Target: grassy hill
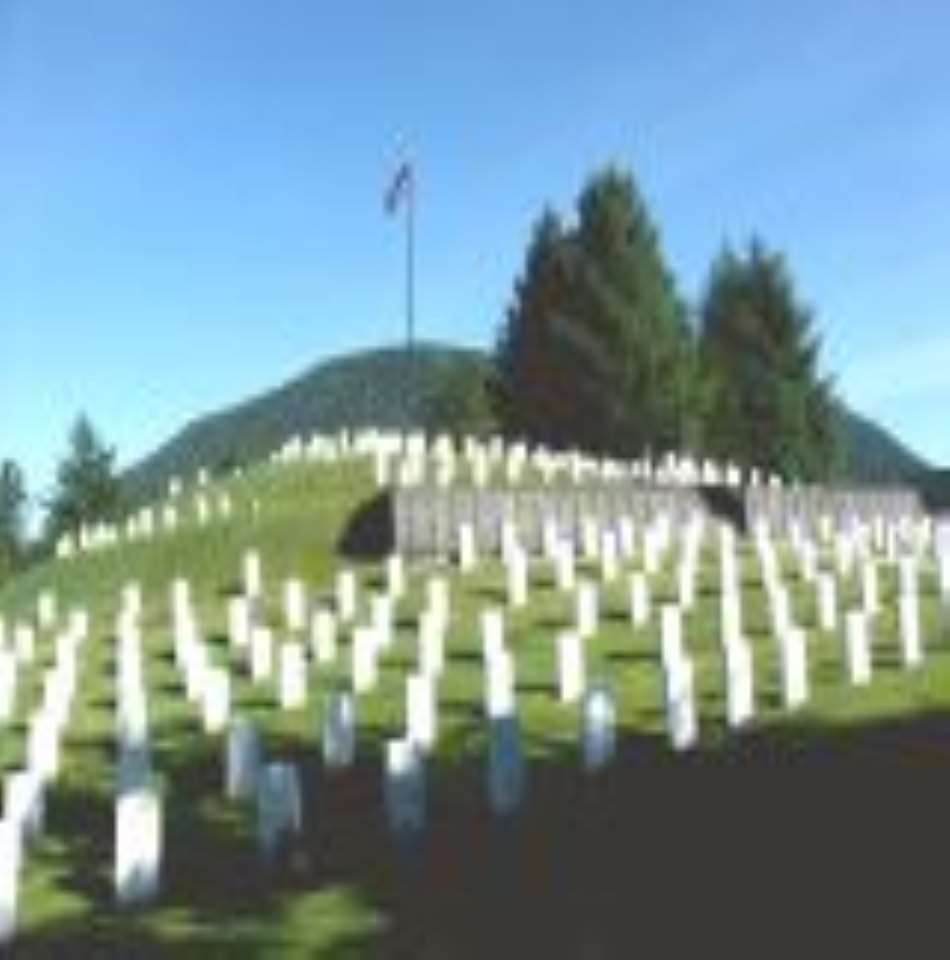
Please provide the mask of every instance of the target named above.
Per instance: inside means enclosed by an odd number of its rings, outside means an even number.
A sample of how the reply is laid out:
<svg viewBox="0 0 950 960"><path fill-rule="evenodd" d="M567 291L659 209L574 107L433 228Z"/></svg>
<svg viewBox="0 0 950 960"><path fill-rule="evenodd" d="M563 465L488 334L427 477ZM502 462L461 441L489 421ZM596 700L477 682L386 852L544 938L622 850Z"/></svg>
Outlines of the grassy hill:
<svg viewBox="0 0 950 960"><path fill-rule="evenodd" d="M191 477L202 465L213 470L259 459L279 446L290 435L369 425L392 427L425 421L425 399L452 365L462 363L487 369L488 357L481 351L424 343L418 348L413 371L419 386L416 394L407 392L407 369L404 349L395 347L356 353L320 363L284 385L229 408L194 421L156 451L126 471L123 478L127 495L134 504L164 495L171 476ZM924 482L930 498L950 497L950 479L930 475L930 466L877 424L841 406L849 479L858 483Z"/></svg>
<svg viewBox="0 0 950 960"><path fill-rule="evenodd" d="M321 765L319 727L327 692L348 682L349 636L331 667L310 666L308 707L283 712L273 682L253 683L226 638L225 598L236 586L243 549L255 545L261 552L267 602L263 614L282 640L281 581L290 574L304 577L311 597L328 604L341 534L352 511L372 493L371 465L362 463L259 465L223 483L235 502L232 517L201 528L188 512L175 533L32 569L0 590L0 614L31 619L39 589L54 587L62 609L81 603L93 614L58 781L50 793L46 833L26 857L21 910L22 956L458 957L629 957L634 944L669 938L683 910L698 941L731 928L736 896L742 898L743 930L791 936L851 902L866 910L884 901L880 870L920 897L913 880L941 865L942 847L926 841L946 821L939 780L950 730L950 637L940 625L933 567L925 566L922 586L927 662L918 673L901 668L894 603L898 572L888 567L882 578L885 611L875 632L873 684L861 690L847 686L840 639L816 630L814 596L782 554L796 618L812 631L810 703L793 715L781 706L777 652L767 624L761 580L748 545L741 556L746 630L755 651L756 721L743 735L726 730L717 632L719 575L715 548L704 554L697 608L687 617L686 642L696 662L702 750L678 757L666 746L656 618L645 631L630 630L624 580L603 590L601 629L588 645L588 679L608 684L618 699L618 757L610 772L593 781L579 771L579 709L557 700L554 635L572 621L574 609L543 568L533 569L531 604L508 615L507 642L516 657L519 717L529 765L525 813L513 822L493 822L485 796L488 727L482 716L482 677L478 617L483 606L504 603L504 578L496 561L466 577L451 573L452 613L440 703L440 745L426 766L430 830L423 858L404 861L386 831L382 784L383 742L403 731L405 676L415 663L415 623L432 565L410 568L408 595L397 605L397 642L383 658L378 689L359 698L359 750L355 767L335 774ZM222 737L205 735L174 664L168 585L176 574L190 578L198 619L213 662L230 668L236 709L259 723L268 757L294 760L301 767L306 827L293 856L270 877L256 860L253 808L223 797ZM166 835L163 893L158 903L142 913L120 914L111 905L115 674L113 627L120 587L133 578L143 586L144 663L154 764L164 786ZM39 654L19 689L17 722L0 731L0 767L7 771L23 763L28 705L37 703L55 643L52 633L40 636ZM358 565L361 622L368 616L367 594L382 583L377 565ZM655 603L670 601L677 588L672 557L651 587ZM782 920L789 899L801 918L791 931ZM865 843L872 842L876 870L866 871ZM857 602L858 583L848 583L843 603ZM887 882L887 917L900 908Z"/></svg>

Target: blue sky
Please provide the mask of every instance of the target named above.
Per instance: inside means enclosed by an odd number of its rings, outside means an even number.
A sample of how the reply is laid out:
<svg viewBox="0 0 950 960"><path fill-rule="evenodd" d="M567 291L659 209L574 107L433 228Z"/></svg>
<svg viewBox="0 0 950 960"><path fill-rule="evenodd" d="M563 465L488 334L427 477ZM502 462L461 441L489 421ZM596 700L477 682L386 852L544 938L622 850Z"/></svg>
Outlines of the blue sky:
<svg viewBox="0 0 950 960"><path fill-rule="evenodd" d="M483 3L476 4L178 0L0 0L0 453L23 463L33 493L47 491L72 418L84 408L129 464L194 417L272 386L326 356L394 340L402 334L402 234L380 209L383 190L404 148L417 160L419 175L418 324L425 338L488 346L501 318L532 222L545 202L569 212L585 175L611 160L632 169L659 225L665 251L687 297L699 293L711 258L726 237L741 243L753 230L784 252L825 339L824 363L847 400L936 462L950 464L950 328L947 304L950 210L950 9L941 4L689 2Z"/></svg>

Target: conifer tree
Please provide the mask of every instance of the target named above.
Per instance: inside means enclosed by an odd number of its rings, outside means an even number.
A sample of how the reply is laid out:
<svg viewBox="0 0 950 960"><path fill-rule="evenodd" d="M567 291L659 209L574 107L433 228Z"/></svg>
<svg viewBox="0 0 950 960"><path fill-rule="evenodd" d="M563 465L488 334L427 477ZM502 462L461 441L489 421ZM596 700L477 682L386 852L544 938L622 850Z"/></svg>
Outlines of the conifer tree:
<svg viewBox="0 0 950 960"><path fill-rule="evenodd" d="M23 513L27 498L26 488L22 471L14 461L7 459L0 462L0 581L18 566L24 554L24 517Z"/></svg>
<svg viewBox="0 0 950 960"><path fill-rule="evenodd" d="M537 225L496 352L502 420L508 431L559 446L579 446L593 451L629 455L681 447L696 436L695 346L684 308L662 256L658 235L631 177L610 166L589 179L579 196L577 226L566 230L553 212L547 210Z"/></svg>
<svg viewBox="0 0 950 960"><path fill-rule="evenodd" d="M714 453L774 471L787 479L805 482L833 478L842 467L838 408L831 379L821 375L817 367L821 340L814 332L812 315L799 299L782 255L769 252L758 238L753 238L744 257L725 246L712 265L701 308L701 350L712 393L706 439Z"/></svg>
<svg viewBox="0 0 950 960"><path fill-rule="evenodd" d="M116 520L120 506L120 485L114 471L115 450L105 446L88 418L81 413L71 430L69 452L58 466L56 488L48 505L46 532L48 541L52 542L65 532L75 533L82 524Z"/></svg>

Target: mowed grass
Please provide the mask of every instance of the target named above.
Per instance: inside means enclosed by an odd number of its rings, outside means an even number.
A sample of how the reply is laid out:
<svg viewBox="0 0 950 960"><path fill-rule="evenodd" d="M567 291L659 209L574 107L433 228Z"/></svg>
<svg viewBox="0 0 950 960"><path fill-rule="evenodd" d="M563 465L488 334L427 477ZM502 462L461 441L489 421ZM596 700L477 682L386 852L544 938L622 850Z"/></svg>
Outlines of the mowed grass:
<svg viewBox="0 0 950 960"><path fill-rule="evenodd" d="M234 502L233 516L199 529L186 494L183 524L175 533L46 565L5 586L0 603L7 620L32 618L39 590L53 587L63 613L76 604L90 610L93 628L82 653L76 701L62 751L63 772L48 794L47 830L24 864L18 948L26 956L374 956L440 957L524 955L621 956L649 924L641 905L647 896L654 921L677 895L694 911L709 906L718 876L730 876L730 856L741 877L768 876L769 865L794 863L799 851L784 827L806 819L805 848L822 847L830 837L844 851L854 824L873 814L899 781L922 819L928 810L912 788L947 765L950 641L943 625L932 568L921 575L925 667L911 674L901 666L895 611L896 569L882 570L883 613L875 627L873 685L859 690L848 686L840 637L817 631L814 592L799 580L788 554L781 555L796 618L809 632L810 701L792 716L783 711L777 656L753 551L742 546L745 631L755 652L756 716L753 728L740 734L727 730L719 639L718 567L715 536L703 555L697 604L686 620L686 645L695 659L702 746L685 757L666 746L656 607L674 598L673 556L651 586L654 616L642 632L630 628L626 575L601 591L601 630L587 645L588 680L610 686L618 706L618 754L610 772L586 779L579 766L579 708L557 702L555 636L574 621L573 599L557 592L547 564L532 564L529 606L507 614L506 637L516 659L518 708L528 765L526 808L512 824L492 821L485 792L488 729L484 720L479 614L486 606L506 606L501 565L488 559L469 577L431 563L410 566L407 594L397 607L397 641L382 659L378 688L358 701L359 751L353 769L329 772L320 763L320 722L328 690L349 684L349 636L330 669L312 665L307 708L282 712L274 683L253 684L226 640L226 596L238 588L243 551L254 546L262 554L267 616L283 640L282 585L288 575L303 577L314 599L331 605L334 574L345 564L336 551L349 515L374 493L370 463L331 465L262 465L225 484ZM235 711L253 716L263 731L266 755L298 762L304 789L306 831L288 861L268 875L256 856L253 807L228 801L223 792L222 737L206 736L174 663L169 586L179 574L189 579L199 621L215 662L231 665ZM153 765L164 796L165 844L162 896L146 910L123 914L114 908L112 885L115 754L114 621L122 586L132 580L142 585L145 665ZM450 577L452 617L439 696L439 744L427 765L428 837L418 861L400 859L386 829L381 772L383 742L404 730L405 675L416 665L416 623L428 578L437 571ZM41 635L37 661L20 674L18 723L0 731L0 763L7 771L22 764L26 716L40 696L42 672L53 661L53 634ZM368 616L368 594L383 585L379 564L358 564L362 620ZM842 607L857 603L857 582L845 585ZM748 902L757 890L741 879L736 889Z"/></svg>

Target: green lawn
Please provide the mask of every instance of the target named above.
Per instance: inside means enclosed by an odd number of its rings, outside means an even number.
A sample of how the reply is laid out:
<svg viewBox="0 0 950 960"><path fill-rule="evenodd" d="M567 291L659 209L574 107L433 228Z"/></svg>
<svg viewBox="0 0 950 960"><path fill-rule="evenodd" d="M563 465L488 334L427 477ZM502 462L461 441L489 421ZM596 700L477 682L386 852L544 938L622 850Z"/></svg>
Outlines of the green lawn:
<svg viewBox="0 0 950 960"><path fill-rule="evenodd" d="M487 808L479 610L504 603L503 571L492 561L465 579L450 571L452 616L439 698L439 746L427 767L430 832L421 864L401 863L386 832L380 775L381 739L402 732L405 672L414 664L415 617L431 567L410 567L408 596L399 604L397 642L381 663L379 688L359 701L359 756L352 770L331 774L319 764L320 719L327 690L348 683L348 636L332 669L312 668L307 709L281 712L273 685L253 685L238 668L225 639L225 596L237 587L243 550L252 545L261 552L269 619L281 630L281 581L297 574L328 601L340 560L335 550L347 516L373 493L372 464L365 462L332 465L259 466L226 484L234 502L233 516L201 528L190 518L172 535L46 564L0 590L0 610L10 619L32 616L39 590L54 587L62 610L81 604L92 614L59 779L48 795L47 829L22 872L19 949L27 956L483 956L505 925L525 936L525 955L592 942L590 956L612 955L629 919L622 905L605 916L603 904L649 880L651 896L667 890L665 838L684 831L679 850L694 850L735 828L754 836L803 809L834 820L835 796L869 769L880 770L882 784L894 773L929 772L945 762L941 746L950 700L950 638L942 631L933 569L925 568L922 583L926 661L913 675L901 668L895 618L896 569L881 577L885 611L876 630L873 685L860 690L848 688L839 638L817 633L813 592L799 584L787 555L782 560L797 620L809 629L810 702L792 717L781 708L777 660L751 547L741 547L746 631L755 651L756 715L753 729L738 735L725 728L719 640L715 537L705 549L698 602L686 625L686 645L695 658L702 747L689 756L675 756L665 744L656 609L649 628L636 634L628 624L625 577L601 594L601 631L587 645L588 681L607 681L618 703L618 756L611 771L589 783L578 769L578 709L557 703L554 636L573 618L573 602L555 592L549 567L533 564L530 606L508 618L506 634L517 663L518 707L528 759L528 805L517 824L493 825ZM300 763L306 806L305 834L292 858L269 877L257 863L252 809L224 798L221 738L206 736L174 666L169 587L174 576L187 575L204 635L218 663L232 663L234 708L259 720L268 757L291 757ZM162 897L148 910L124 914L113 909L111 889L114 762L114 619L122 585L132 579L142 584L145 667L154 766L164 790L165 855ZM25 712L39 699L41 671L52 662L52 635L42 635L38 659L20 680L17 723L0 731L0 763L7 771L22 763ZM653 604L672 598L674 583L670 567L652 584ZM377 565L358 565L362 602L381 575ZM714 884L715 872L693 858L689 884ZM820 814L805 794L834 784ZM595 950L604 929L612 930L605 954ZM842 600L856 603L857 583L851 583Z"/></svg>

